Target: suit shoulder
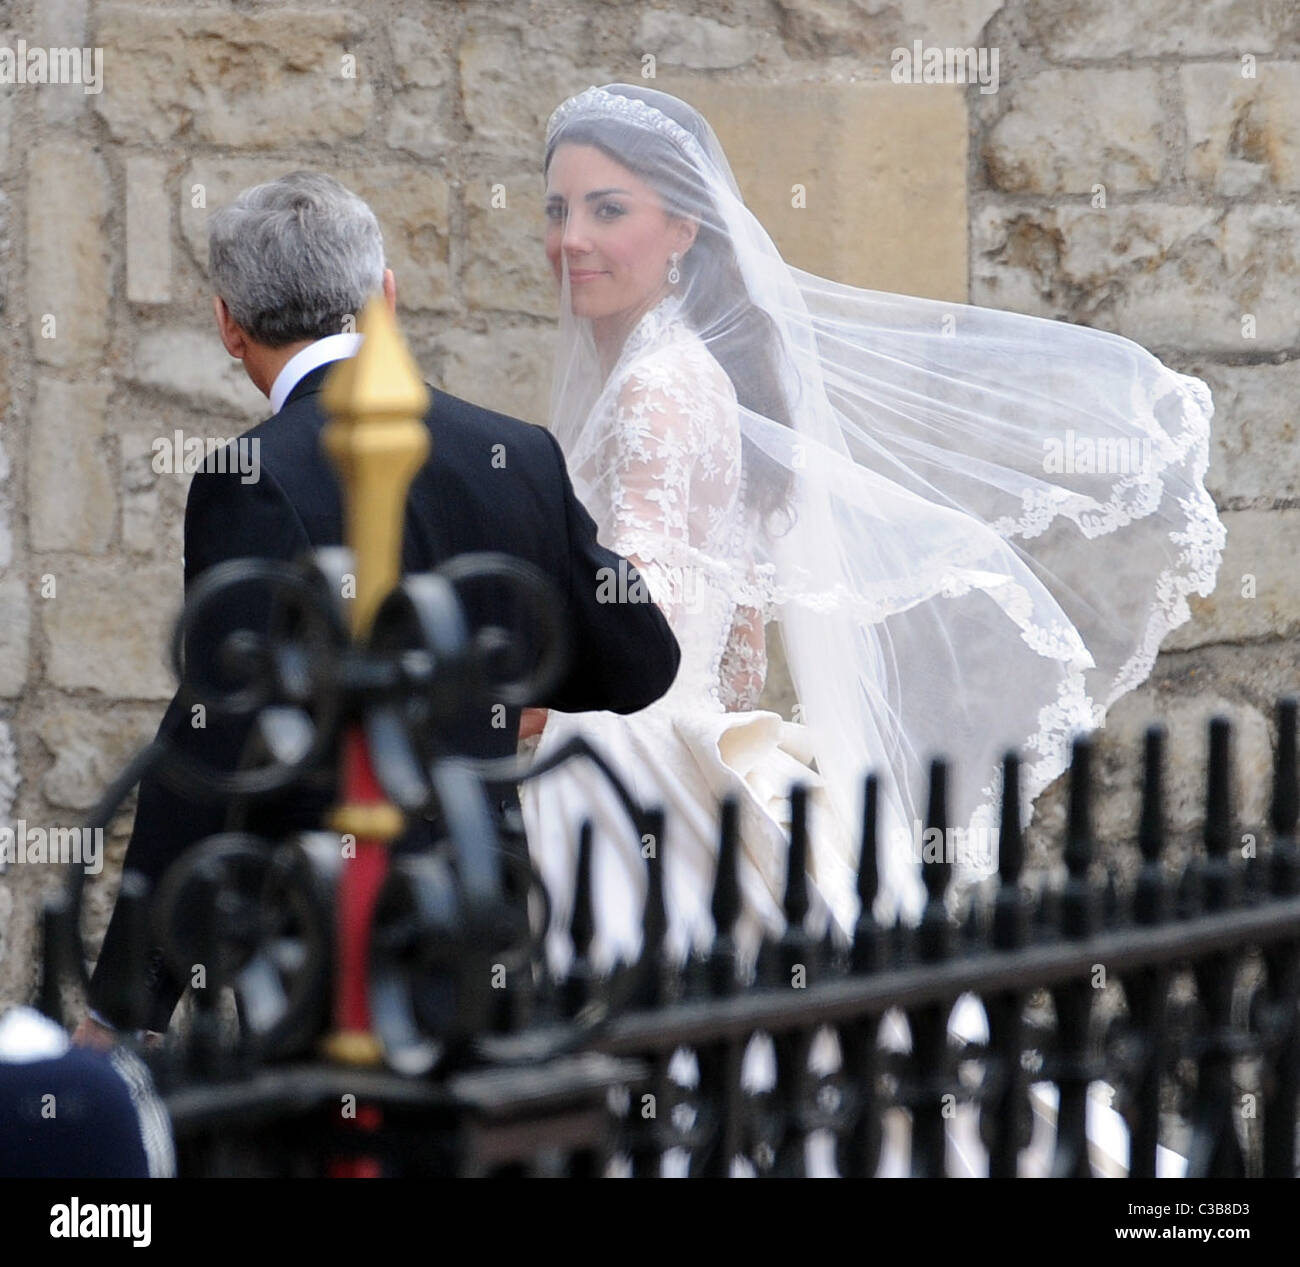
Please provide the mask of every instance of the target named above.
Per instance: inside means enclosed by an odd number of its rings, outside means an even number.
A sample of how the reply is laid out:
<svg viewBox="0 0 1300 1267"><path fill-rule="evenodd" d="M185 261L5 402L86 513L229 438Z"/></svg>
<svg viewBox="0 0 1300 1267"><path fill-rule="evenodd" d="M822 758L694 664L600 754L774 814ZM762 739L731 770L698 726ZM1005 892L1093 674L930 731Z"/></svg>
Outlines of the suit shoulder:
<svg viewBox="0 0 1300 1267"><path fill-rule="evenodd" d="M548 433L545 428L464 400L434 388L428 417L431 425L436 428L439 424L448 424L460 428L473 435L493 436L545 446Z"/></svg>

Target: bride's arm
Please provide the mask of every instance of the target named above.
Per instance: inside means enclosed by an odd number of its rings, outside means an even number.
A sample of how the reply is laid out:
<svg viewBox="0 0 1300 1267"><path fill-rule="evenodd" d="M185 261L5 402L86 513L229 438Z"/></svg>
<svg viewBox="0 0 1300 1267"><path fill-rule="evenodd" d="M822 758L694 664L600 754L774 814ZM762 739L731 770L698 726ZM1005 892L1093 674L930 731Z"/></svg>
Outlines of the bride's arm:
<svg viewBox="0 0 1300 1267"><path fill-rule="evenodd" d="M688 411L690 401L677 379L650 366L633 372L618 392L611 476L611 549L625 557L641 576L650 596L671 623L677 611L682 593L689 540L689 517L692 467L698 455L693 449ZM630 594L633 579L629 576L627 589Z"/></svg>

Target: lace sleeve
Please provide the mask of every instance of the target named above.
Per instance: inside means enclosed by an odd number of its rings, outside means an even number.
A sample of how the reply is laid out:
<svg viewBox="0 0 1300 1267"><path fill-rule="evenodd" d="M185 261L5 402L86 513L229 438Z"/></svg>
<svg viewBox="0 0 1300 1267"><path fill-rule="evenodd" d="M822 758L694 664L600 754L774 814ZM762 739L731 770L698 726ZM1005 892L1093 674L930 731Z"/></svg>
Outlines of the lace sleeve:
<svg viewBox="0 0 1300 1267"><path fill-rule="evenodd" d="M739 606L736 610L721 662L719 676L720 697L727 712L746 711L757 707L766 681L767 659L763 614L755 607Z"/></svg>
<svg viewBox="0 0 1300 1267"><path fill-rule="evenodd" d="M672 380L649 369L633 372L619 391L614 439L611 508L612 529L610 548L627 558L640 571L652 598L671 622L677 605L678 589L675 581L689 552L689 514L692 456L690 421L686 405Z"/></svg>

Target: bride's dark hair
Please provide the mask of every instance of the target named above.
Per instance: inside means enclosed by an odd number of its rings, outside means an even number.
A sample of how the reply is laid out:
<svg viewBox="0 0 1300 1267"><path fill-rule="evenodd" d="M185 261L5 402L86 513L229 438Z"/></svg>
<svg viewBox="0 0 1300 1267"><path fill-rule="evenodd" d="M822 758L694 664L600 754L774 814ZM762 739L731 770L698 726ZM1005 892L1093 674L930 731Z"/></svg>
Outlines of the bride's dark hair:
<svg viewBox="0 0 1300 1267"><path fill-rule="evenodd" d="M561 126L547 145L543 173L547 173L555 151L563 143L591 145L650 184L661 195L668 215L694 220L699 225L694 242L678 267L693 280L682 316L695 329L709 332L709 349L730 378L741 406L787 427L792 426L790 404L781 385L779 367L784 354L779 333L768 314L754 303L745 285L731 242L721 228L721 217L687 155L671 137L610 116L599 119L578 118ZM764 480L747 482L751 504L770 531L769 517L780 512L792 516L788 503L793 474L760 450L746 437L742 437L742 457L748 471L764 470ZM607 89L621 96L638 98L669 116L704 145L706 128L699 113L684 103L657 93L651 101L630 86L618 85Z"/></svg>

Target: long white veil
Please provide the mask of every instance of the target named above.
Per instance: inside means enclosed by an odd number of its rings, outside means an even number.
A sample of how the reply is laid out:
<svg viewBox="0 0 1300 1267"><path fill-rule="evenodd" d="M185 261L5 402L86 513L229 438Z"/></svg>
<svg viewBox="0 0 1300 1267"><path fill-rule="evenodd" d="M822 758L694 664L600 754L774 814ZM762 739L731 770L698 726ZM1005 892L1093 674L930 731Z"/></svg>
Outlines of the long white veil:
<svg viewBox="0 0 1300 1267"><path fill-rule="evenodd" d="M1213 402L1203 382L1173 371L1123 336L1034 317L847 286L791 268L746 206L713 130L692 107L666 93L615 83L564 101L549 121L547 164L563 142L596 146L657 190L669 211L699 225L670 287L682 313L734 385L743 440L747 529L721 550L685 550L680 541L642 541L637 554L706 570L778 624L798 701L837 813L845 824L857 823L864 771L882 774L882 913L920 907L918 844L929 758L943 753L953 760L948 803L959 879L992 871L1001 755L1010 746L1023 752L1025 822L1035 796L1066 767L1071 736L1101 723L1108 705L1147 677L1163 636L1189 618L1187 595L1212 591L1226 534L1204 485ZM581 497L592 492L611 442L595 406L605 380L588 320L573 315L566 272L551 419ZM814 839L814 864L827 888L849 891L856 857L819 857Z"/></svg>

